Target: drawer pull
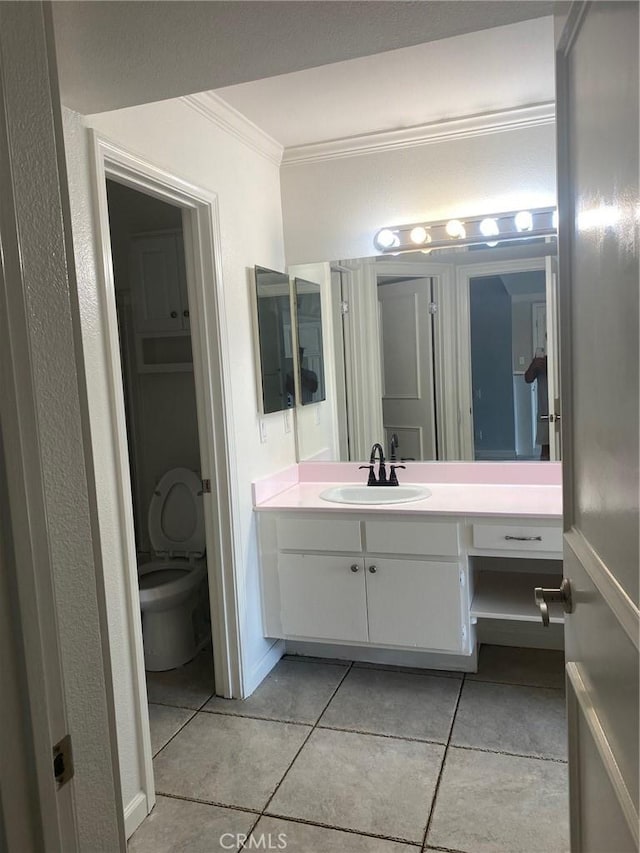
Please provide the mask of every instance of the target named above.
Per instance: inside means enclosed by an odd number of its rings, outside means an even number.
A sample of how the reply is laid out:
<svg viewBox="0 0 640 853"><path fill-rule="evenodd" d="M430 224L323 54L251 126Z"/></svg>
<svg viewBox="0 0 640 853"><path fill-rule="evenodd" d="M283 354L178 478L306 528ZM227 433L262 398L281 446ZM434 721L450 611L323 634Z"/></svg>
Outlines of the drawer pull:
<svg viewBox="0 0 640 853"><path fill-rule="evenodd" d="M542 541L542 535L534 536L519 536L505 535L504 539L508 541Z"/></svg>
<svg viewBox="0 0 640 853"><path fill-rule="evenodd" d="M356 573L359 571L359 567L358 564L353 564L350 566L351 572Z"/></svg>
<svg viewBox="0 0 640 853"><path fill-rule="evenodd" d="M371 565L370 567L369 565L369 572L373 574L377 572L377 568L375 565Z"/></svg>

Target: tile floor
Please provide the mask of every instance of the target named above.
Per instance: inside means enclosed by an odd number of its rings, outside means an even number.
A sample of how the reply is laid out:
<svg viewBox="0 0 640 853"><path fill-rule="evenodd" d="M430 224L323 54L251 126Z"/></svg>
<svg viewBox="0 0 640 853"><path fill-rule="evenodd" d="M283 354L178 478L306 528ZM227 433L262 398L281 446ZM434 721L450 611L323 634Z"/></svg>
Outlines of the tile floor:
<svg viewBox="0 0 640 853"><path fill-rule="evenodd" d="M202 853L241 849L241 839L249 836L245 849L283 850L289 853L403 853L437 850L459 853L565 853L569 848L562 653L486 646L481 649L478 674L467 676L335 661L285 657L253 696L243 702L212 697L210 651L177 672L148 674L149 706L158 804L129 842L129 853Z"/></svg>

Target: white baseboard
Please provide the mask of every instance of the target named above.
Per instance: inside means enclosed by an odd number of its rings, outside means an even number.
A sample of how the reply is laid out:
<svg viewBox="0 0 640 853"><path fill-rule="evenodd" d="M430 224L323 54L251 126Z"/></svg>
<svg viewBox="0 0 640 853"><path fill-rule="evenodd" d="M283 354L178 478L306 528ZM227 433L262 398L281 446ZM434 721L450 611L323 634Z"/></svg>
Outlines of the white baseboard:
<svg viewBox="0 0 640 853"><path fill-rule="evenodd" d="M286 653L296 655L382 664L416 668L450 670L448 671L477 672L477 658L475 649L471 655L442 654L383 648L377 648L299 641L286 641Z"/></svg>
<svg viewBox="0 0 640 853"><path fill-rule="evenodd" d="M149 806L146 794L142 791L139 791L128 804L124 810L125 832L127 840L129 839L147 816L155 803L155 799Z"/></svg>
<svg viewBox="0 0 640 853"><path fill-rule="evenodd" d="M264 679L275 666L285 652L285 644L283 640L276 640L265 654L254 666L248 674L244 683L243 698L247 698L254 692Z"/></svg>

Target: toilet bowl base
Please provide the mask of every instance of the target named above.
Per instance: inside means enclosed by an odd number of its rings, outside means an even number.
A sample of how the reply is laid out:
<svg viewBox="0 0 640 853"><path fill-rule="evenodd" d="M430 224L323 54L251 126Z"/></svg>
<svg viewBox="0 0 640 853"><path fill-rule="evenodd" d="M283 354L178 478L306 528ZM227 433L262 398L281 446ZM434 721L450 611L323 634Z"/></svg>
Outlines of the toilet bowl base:
<svg viewBox="0 0 640 853"><path fill-rule="evenodd" d="M142 611L142 622L145 669L149 671L166 671L182 666L194 658L201 644L197 636L193 618L198 602L198 596L194 595L182 605L163 611Z"/></svg>

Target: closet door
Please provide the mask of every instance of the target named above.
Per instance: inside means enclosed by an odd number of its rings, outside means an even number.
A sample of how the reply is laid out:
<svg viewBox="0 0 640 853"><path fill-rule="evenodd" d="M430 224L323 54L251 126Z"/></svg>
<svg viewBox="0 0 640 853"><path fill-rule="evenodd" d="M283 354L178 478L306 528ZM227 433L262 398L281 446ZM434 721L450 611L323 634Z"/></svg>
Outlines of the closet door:
<svg viewBox="0 0 640 853"><path fill-rule="evenodd" d="M570 783L571 851L612 851L630 853L638 849L639 750L638 745L639 646L638 413L638 312L639 308L638 221L639 118L638 101L638 4L634 2L574 4L564 28L557 53L560 244L560 260L564 513L564 573L572 588L572 609L565 621Z"/></svg>

